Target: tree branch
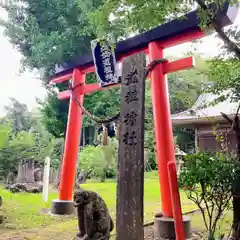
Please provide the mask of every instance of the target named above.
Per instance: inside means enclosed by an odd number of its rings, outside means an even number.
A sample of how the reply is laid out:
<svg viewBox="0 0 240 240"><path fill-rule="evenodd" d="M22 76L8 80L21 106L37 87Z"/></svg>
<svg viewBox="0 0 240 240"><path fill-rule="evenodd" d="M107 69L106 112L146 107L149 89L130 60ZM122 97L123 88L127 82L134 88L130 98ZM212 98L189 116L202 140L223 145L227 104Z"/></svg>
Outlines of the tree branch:
<svg viewBox="0 0 240 240"><path fill-rule="evenodd" d="M233 124L233 120L230 119L225 113L221 112L220 112L224 119L228 121L231 125Z"/></svg>
<svg viewBox="0 0 240 240"><path fill-rule="evenodd" d="M231 52L235 53L235 54L239 59L240 57L240 49L227 35L219 25L216 19L212 19L211 26L212 24L212 26L218 34L227 47L227 49ZM195 0L202 9L207 11L208 9L207 5L205 4L204 0ZM209 16L211 15L209 14L208 14Z"/></svg>
<svg viewBox="0 0 240 240"><path fill-rule="evenodd" d="M240 103L237 109L237 111L235 115L235 118L238 116L240 108Z"/></svg>

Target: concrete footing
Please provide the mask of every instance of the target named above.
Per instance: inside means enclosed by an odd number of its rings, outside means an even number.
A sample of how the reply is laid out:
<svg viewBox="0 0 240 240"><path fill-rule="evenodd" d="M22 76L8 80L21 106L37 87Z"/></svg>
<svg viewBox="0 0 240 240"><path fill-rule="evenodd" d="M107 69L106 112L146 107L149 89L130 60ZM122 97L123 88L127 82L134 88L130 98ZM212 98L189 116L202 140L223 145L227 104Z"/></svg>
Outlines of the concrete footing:
<svg viewBox="0 0 240 240"><path fill-rule="evenodd" d="M160 240L165 239L174 240L176 239L175 232L174 224L174 220L173 218L161 217L156 217L154 222L155 228L155 234L156 240ZM191 237L191 233L190 218L187 216L183 216L184 229L185 233L185 237L186 239Z"/></svg>
<svg viewBox="0 0 240 240"><path fill-rule="evenodd" d="M53 200L52 202L52 206L51 213L55 215L71 215L76 213L76 210L73 204L73 201L65 201L57 200Z"/></svg>

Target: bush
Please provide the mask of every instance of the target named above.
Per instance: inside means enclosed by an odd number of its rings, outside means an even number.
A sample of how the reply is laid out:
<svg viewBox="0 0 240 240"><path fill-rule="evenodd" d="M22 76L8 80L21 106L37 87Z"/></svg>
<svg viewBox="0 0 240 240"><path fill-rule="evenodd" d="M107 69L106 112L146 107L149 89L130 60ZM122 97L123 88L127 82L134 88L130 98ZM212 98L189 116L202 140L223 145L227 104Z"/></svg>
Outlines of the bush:
<svg viewBox="0 0 240 240"><path fill-rule="evenodd" d="M116 175L116 170L117 148L117 140L115 139L109 139L108 141L108 145L104 146L100 145L96 147L94 146L86 146L79 154L79 161L78 168L81 170L85 170L91 178L92 177L100 178L102 182L107 178L114 178Z"/></svg>
<svg viewBox="0 0 240 240"><path fill-rule="evenodd" d="M216 231L219 221L223 215L224 211L228 210L231 206L232 188L233 183L240 171L240 164L235 159L235 158L228 155L218 154L214 155L206 153L195 154L186 156L186 161L182 169L180 176L180 186L186 191L188 198L194 202L198 206L201 211L204 223L208 233L208 239L210 240L215 239Z"/></svg>
<svg viewBox="0 0 240 240"><path fill-rule="evenodd" d="M31 133L25 132L24 131L20 132L15 135L13 135L11 130L13 130L7 125L3 125L1 126L0 127L0 175L4 177L6 180L6 178L8 174L11 169L16 169L17 166L19 162L23 159L31 159L35 157L33 156L36 156L38 152L36 149L34 141L34 137Z"/></svg>

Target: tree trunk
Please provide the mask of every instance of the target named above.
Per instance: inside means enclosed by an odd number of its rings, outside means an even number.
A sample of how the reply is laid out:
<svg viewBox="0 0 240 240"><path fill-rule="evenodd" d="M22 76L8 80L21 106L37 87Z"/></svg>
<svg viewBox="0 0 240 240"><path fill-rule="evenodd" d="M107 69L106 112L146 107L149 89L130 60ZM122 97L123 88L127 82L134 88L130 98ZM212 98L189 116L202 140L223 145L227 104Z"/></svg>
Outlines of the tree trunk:
<svg viewBox="0 0 240 240"><path fill-rule="evenodd" d="M82 127L82 135L83 141L82 142L83 148L84 148L86 144L85 133L85 129L86 128Z"/></svg>
<svg viewBox="0 0 240 240"><path fill-rule="evenodd" d="M61 148L60 164L59 167L57 175L54 186L55 188L59 188L60 184L61 174L63 159L64 150L65 142L65 134L64 137L64 142Z"/></svg>
<svg viewBox="0 0 240 240"><path fill-rule="evenodd" d="M232 236L234 240L238 240L240 239L239 235L240 237L239 221L240 223L240 198L235 195L233 197L233 232Z"/></svg>
<svg viewBox="0 0 240 240"><path fill-rule="evenodd" d="M102 146L104 146L108 145L108 127L106 125L102 125L103 129L102 136Z"/></svg>
<svg viewBox="0 0 240 240"><path fill-rule="evenodd" d="M148 149L146 148L144 148L144 171L147 171L148 169L148 163L149 159L148 154Z"/></svg>
<svg viewBox="0 0 240 240"><path fill-rule="evenodd" d="M239 176L235 183L235 185L233 191L233 232L232 236L235 240L239 240L240 238L240 186L240 176ZM239 122L239 118L236 114L234 121L234 129L236 133L237 151L237 158L239 162L240 160L240 129Z"/></svg>
<svg viewBox="0 0 240 240"><path fill-rule="evenodd" d="M238 173L238 177L233 183L233 188L232 192L233 200L233 217L232 232L231 239L234 240L240 240L240 173ZM240 106L239 104L237 111L233 120L231 119L225 114L221 112L221 114L226 121L228 121L231 125L231 129L229 133L232 131L234 131L236 135L237 155L237 161L240 161L240 129L239 116L238 116L240 108Z"/></svg>
<svg viewBox="0 0 240 240"><path fill-rule="evenodd" d="M75 190L80 189L80 183L78 177L78 170L76 165L75 178L74 188Z"/></svg>

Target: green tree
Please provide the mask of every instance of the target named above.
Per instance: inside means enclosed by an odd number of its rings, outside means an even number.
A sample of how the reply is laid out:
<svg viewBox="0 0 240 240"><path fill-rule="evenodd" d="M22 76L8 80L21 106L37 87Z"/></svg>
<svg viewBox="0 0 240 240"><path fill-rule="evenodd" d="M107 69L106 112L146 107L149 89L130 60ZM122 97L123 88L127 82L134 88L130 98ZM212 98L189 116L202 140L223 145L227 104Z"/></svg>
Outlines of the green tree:
<svg viewBox="0 0 240 240"><path fill-rule="evenodd" d="M210 79L208 75L209 67L207 61L198 54L191 54L195 59L196 65L193 69L176 72L168 75L169 94L171 111L173 113L177 113L185 110L191 108L197 98L202 92L206 87L211 79Z"/></svg>
<svg viewBox="0 0 240 240"><path fill-rule="evenodd" d="M40 110L42 114L42 121L47 130L56 138L65 137L66 125L67 125L68 109L68 102L70 101L66 100L60 101L57 97L57 93L51 90L49 90L46 99L43 101L39 101L40 105L41 105Z"/></svg>
<svg viewBox="0 0 240 240"><path fill-rule="evenodd" d="M30 113L26 105L13 98L10 98L10 104L6 106L5 107L6 114L8 119L11 121L12 125L12 129L14 134L16 134L22 131L27 131L31 128L32 124L32 121Z"/></svg>
<svg viewBox="0 0 240 240"><path fill-rule="evenodd" d="M34 159L37 155L38 151L36 151L36 147L34 139L34 137L31 133L25 132L19 132L16 134L13 133L11 126L11 124L7 124L5 125L0 125L0 174L6 178L8 173L11 169L15 169L19 162L23 159L29 159L33 158Z"/></svg>
<svg viewBox="0 0 240 240"><path fill-rule="evenodd" d="M15 133L12 127L12 122L5 117L4 119L1 119L0 130L0 175L6 177L11 169L16 169L18 164L21 160L25 160L32 159L39 164L43 164L45 157L50 156L53 160L53 165L59 165L59 159L56 163L56 157L60 158L59 157L59 146L60 139L55 139L43 126L40 118L31 114L32 124L31 128L27 131L20 131Z"/></svg>
<svg viewBox="0 0 240 240"><path fill-rule="evenodd" d="M5 32L11 41L23 54L23 66L31 68L45 69L45 76L49 76L54 63L61 63L77 55L84 55L90 48L90 40L96 38L96 29L91 20L91 12L99 11L104 7L106 3L102 1L96 1L92 2L83 0L70 2L61 0L55 0L50 2L46 0L39 1L26 1L26 7L21 6L17 3L12 2L5 8L9 14L8 21L1 21L6 30ZM42 111L44 115L44 123L47 128L55 137L64 134L66 126L67 117L68 101L59 101L54 92L49 91L48 97L42 105ZM112 115L119 109L118 105L119 99L119 89L112 89L96 93L85 97L85 107L91 112L100 117L108 115ZM127 31L122 23L117 16L114 26L110 28L111 32L117 33L123 37ZM92 121L86 117L84 122L84 126L93 125ZM95 76L89 76L87 82L96 82ZM141 4L136 3L141 10ZM156 24L160 22L156 17ZM171 12L170 8L167 12Z"/></svg>
<svg viewBox="0 0 240 240"><path fill-rule="evenodd" d="M167 21L180 17L184 14L193 9L196 5L200 6L199 12L202 22L202 26L206 26L207 21L213 18L215 13L212 11L206 11L208 3L215 3L220 9L226 1L212 0L192 0L188 1L182 0L183 1L173 0L169 1L147 0L137 1L139 0L126 0L122 1L114 0L105 1L99 8L93 9L87 6L86 1L82 0L78 3L86 13L92 26L100 37L104 36L108 34L110 37L114 37L115 39L125 37L128 32L140 33L145 31ZM214 26L220 33L221 29L215 25ZM118 32L112 30L117 28ZM230 2L240 2L236 0ZM125 35L122 35L124 31Z"/></svg>
<svg viewBox="0 0 240 240"><path fill-rule="evenodd" d="M75 56L86 54L90 48L90 40L96 37L94 32L89 29L86 31L88 20L86 15L78 5L76 1L55 0L51 1L45 0L25 0L23 1L10 1L7 3L2 3L1 6L8 12L8 20L1 20L1 24L5 27L5 32L14 46L23 54L23 66L33 69L43 69L45 72L45 76L49 76L54 68L55 64L61 63ZM99 0L90 5L93 7L98 7L101 2L100 0Z"/></svg>
<svg viewBox="0 0 240 240"><path fill-rule="evenodd" d="M117 149L117 143L116 139L108 139L108 145L104 146L100 145L96 147L92 146L88 146L86 147L80 152L79 157L79 163L78 168L87 172L89 177L93 177L100 178L101 182L105 181L107 177L115 177L116 175L116 171Z"/></svg>
<svg viewBox="0 0 240 240"><path fill-rule="evenodd" d="M52 134L48 132L42 123L42 116L43 115L39 114L36 116L35 117L33 113L32 115L33 123L31 128L29 131L29 132L34 138L34 142L38 153L37 155L37 159L38 161L43 162L46 156L51 157L53 153L54 149L54 146L58 144L56 143L60 140L56 138L52 135Z"/></svg>
<svg viewBox="0 0 240 240"><path fill-rule="evenodd" d="M239 101L240 85L239 77L240 57L240 50L239 46L240 38L240 30L236 27L231 27L228 31L224 32L223 30L218 28L216 23L214 27L222 42L222 47L219 51L219 55L215 58L210 60L210 64L209 75L214 80L214 84L209 87L208 91L212 92L219 95L219 98L213 104L217 102L225 100L227 98L237 102ZM234 189L233 196L233 227L232 238L237 240L240 236L240 200L235 197L239 190ZM225 114L223 109L222 115L229 124L231 128L235 133L236 137L237 153L237 158L240 162L240 137L239 114L239 108L236 112L234 118L231 118ZM240 181L238 177L236 185L238 185ZM228 93L226 95L226 89Z"/></svg>
<svg viewBox="0 0 240 240"><path fill-rule="evenodd" d="M147 30L181 14L186 12L191 9L192 5L190 4L195 1L182 1L181 5L178 0L172 1L142 0L144 1L130 0L123 1L109 0L111 1L106 1L97 9L92 9L85 7L84 11L85 10L90 20L91 24L98 34L99 37L105 36L107 34L116 38L123 37L127 35L122 33L133 32L142 32ZM116 28L117 25L118 32L114 32L111 30ZM84 6L84 0L82 0L80 5ZM124 31L125 28L129 31Z"/></svg>
<svg viewBox="0 0 240 240"><path fill-rule="evenodd" d="M200 210L202 215L204 224L208 234L208 240L212 240L217 239L217 230L219 226L219 222L225 212L231 208L232 188L232 183L238 176L240 169L240 165L233 156L225 155L217 153L215 156L207 153L198 153L200 154L188 155L180 175L180 186L184 189L187 194L188 198L196 204ZM221 233L223 233L224 237L228 237L228 234L225 229L220 229Z"/></svg>
<svg viewBox="0 0 240 240"><path fill-rule="evenodd" d="M31 70L35 68L44 70L44 82L47 83L49 79L48 78L53 72L55 64L61 63L75 56L86 54L90 48L90 40L95 39L95 34L91 31L85 31L87 24L87 19L85 13L80 9L75 1L56 0L54 1L43 0L39 1L24 1L24 6L20 5L20 1L12 1L3 7L8 11L8 21L1 20L1 24L5 27L5 32L14 46L23 54L23 68L30 68ZM56 137L64 136L66 126L68 111L68 101L58 101L56 93L49 89L47 98L41 103L44 116L43 121L49 132ZM97 7L102 1L94 1L93 7Z"/></svg>
<svg viewBox="0 0 240 240"><path fill-rule="evenodd" d="M84 10L84 6L77 1L56 0L52 1L45 0L33 1L23 1L25 5L20 5L20 1L11 1L6 5L1 4L8 13L8 21L1 20L1 24L5 27L5 33L12 43L23 55L23 67L32 69L36 68L44 71L44 83L48 82L50 76L54 69L54 65L68 60L76 56L81 56L90 51L90 41L96 38L95 29L91 28L86 14ZM43 122L47 129L51 133L56 137L64 136L66 126L68 111L68 101L59 101L55 92L48 88L48 95L44 102L40 102L43 115ZM85 107L91 112L100 117L103 117L110 114L114 114L116 106L113 102L117 102L116 97L119 96L119 90L115 89L102 92L95 93L90 96L85 96ZM101 0L95 1L85 1L85 6L93 10L98 8L102 2ZM96 78L93 74L87 77L87 82L96 82ZM93 125L92 121L85 116L84 126ZM66 86L58 86L62 91ZM112 102L108 101L111 96Z"/></svg>

